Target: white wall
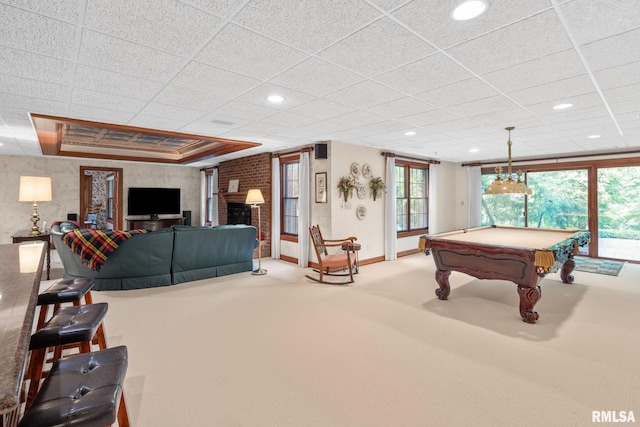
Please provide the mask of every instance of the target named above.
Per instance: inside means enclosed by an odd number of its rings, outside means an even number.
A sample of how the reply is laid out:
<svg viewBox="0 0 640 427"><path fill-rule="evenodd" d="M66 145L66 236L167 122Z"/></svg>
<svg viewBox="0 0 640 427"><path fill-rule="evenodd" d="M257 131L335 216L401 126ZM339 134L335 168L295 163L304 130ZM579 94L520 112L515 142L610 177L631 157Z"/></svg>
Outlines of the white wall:
<svg viewBox="0 0 640 427"><path fill-rule="evenodd" d="M346 202L339 196L337 185L341 178L350 174L351 163L357 162L361 166L366 163L371 166L372 176L385 178L385 159L381 154L381 150L337 141L328 141L328 159L314 159L312 155L310 167L311 193L311 225L319 224L326 239L339 239L354 235L362 246L359 255L361 259L369 259L384 256L384 196L373 201L368 186L369 180L360 175L358 179L367 188L367 195L363 200L355 196ZM436 211L440 231L446 231L464 227L458 225L458 205L462 189L466 201L466 176L462 167L458 164L443 162L439 165ZM328 192L327 203L315 203L315 173L327 172ZM419 236L412 236L397 240L397 252L417 249ZM293 242L281 241L281 254L298 259L298 244ZM356 214L356 210L359 205L363 205L367 211L366 217L360 221ZM317 261L312 247L310 247L310 261ZM457 185L461 175L463 184Z"/></svg>
<svg viewBox="0 0 640 427"><path fill-rule="evenodd" d="M107 161L88 159L78 159L50 157L0 156L0 206L2 206L2 219L0 223L0 244L12 243L11 235L17 231L31 228L32 203L18 202L19 180L20 175L33 176L50 176L52 180L52 201L38 203L38 212L41 219L38 225L42 226L44 220L48 223L47 228L54 221L67 219L67 213L79 213L80 195L80 166L123 168L123 179L124 199L123 214L126 219L127 205L126 197L128 186L181 188L181 209L192 211L192 224L199 224L200 210L200 173L198 168L191 167L117 161Z"/></svg>

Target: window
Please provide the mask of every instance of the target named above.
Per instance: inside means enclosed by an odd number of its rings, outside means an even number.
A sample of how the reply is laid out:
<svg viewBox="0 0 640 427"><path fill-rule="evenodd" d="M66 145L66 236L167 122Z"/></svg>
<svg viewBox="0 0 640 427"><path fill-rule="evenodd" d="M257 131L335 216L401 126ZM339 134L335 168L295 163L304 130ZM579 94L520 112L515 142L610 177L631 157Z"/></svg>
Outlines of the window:
<svg viewBox="0 0 640 427"><path fill-rule="evenodd" d="M281 176L282 211L281 224L281 228L282 234L298 236L298 207L299 185L299 158L297 155L295 158L281 159L281 165L282 169Z"/></svg>
<svg viewBox="0 0 640 427"><path fill-rule="evenodd" d="M395 170L396 176L396 213L397 221L396 226L399 233L419 230L423 231L428 228L428 165L397 161Z"/></svg>
<svg viewBox="0 0 640 427"><path fill-rule="evenodd" d="M214 197L217 197L217 189L215 189L213 184L214 180L214 169L209 169L205 171L206 191L206 199L205 220L205 224L209 226L217 222L213 222L214 208Z"/></svg>
<svg viewBox="0 0 640 427"><path fill-rule="evenodd" d="M114 212L115 208L114 201L114 175L110 174L107 178L107 219L113 220L115 216Z"/></svg>

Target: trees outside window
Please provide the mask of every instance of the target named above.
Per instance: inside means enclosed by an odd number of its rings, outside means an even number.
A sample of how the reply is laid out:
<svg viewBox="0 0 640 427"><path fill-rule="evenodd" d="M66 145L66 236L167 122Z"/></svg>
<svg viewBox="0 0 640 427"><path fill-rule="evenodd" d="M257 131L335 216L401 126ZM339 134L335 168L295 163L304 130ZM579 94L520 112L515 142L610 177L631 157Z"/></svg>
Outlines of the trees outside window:
<svg viewBox="0 0 640 427"><path fill-rule="evenodd" d="M405 232L411 232L416 230L425 231L428 227L428 165L407 162L397 161L395 169L396 179L396 228L399 234Z"/></svg>

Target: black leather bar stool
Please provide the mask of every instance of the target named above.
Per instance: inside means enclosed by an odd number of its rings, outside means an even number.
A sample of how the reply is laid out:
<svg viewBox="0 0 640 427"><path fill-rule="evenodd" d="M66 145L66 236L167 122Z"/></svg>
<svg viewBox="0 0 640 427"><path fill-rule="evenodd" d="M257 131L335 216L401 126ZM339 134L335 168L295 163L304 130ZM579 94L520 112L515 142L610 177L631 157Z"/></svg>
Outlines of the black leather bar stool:
<svg viewBox="0 0 640 427"><path fill-rule="evenodd" d="M53 312L57 311L62 303L73 303L73 305L80 305L83 298L85 304L93 304L91 289L94 285L94 278L78 278L76 279L67 279L59 280L46 290L39 294L37 304L40 308L39 317L37 324L37 329L40 329L45 323L47 319L48 309L50 305L54 306Z"/></svg>
<svg viewBox="0 0 640 427"><path fill-rule="evenodd" d="M55 362L36 397L32 406L28 408L19 423L19 427L63 426L94 427L112 425L117 419L119 427L129 427L129 421L123 393L123 385L128 364L127 349L124 345L100 351L66 357Z"/></svg>
<svg viewBox="0 0 640 427"><path fill-rule="evenodd" d="M80 353L91 353L91 344L95 336L101 350L107 348L106 339L102 323L107 311L108 303L98 303L86 305L63 307L56 311L50 320L31 336L30 345L31 353L27 375L30 381L26 402L26 409L31 406L38 390L41 379L44 377L43 372L48 347L55 347L54 361L61 358L63 346L71 344L80 344Z"/></svg>

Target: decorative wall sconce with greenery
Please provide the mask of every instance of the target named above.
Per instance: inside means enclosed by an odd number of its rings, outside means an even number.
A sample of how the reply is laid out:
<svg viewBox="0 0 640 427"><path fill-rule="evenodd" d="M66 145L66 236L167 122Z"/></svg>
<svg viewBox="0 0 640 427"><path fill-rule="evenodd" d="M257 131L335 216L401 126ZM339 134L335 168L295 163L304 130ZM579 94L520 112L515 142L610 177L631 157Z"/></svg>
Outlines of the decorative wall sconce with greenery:
<svg viewBox="0 0 640 427"><path fill-rule="evenodd" d="M346 176L341 178L337 186L340 192L340 196L344 197L344 201L347 202L348 198L353 197L353 192L360 184L357 178L353 176Z"/></svg>
<svg viewBox="0 0 640 427"><path fill-rule="evenodd" d="M381 177L376 177L371 179L369 183L369 185L374 202L375 201L377 197L382 195L382 194L386 192L386 186L384 182L382 181Z"/></svg>

